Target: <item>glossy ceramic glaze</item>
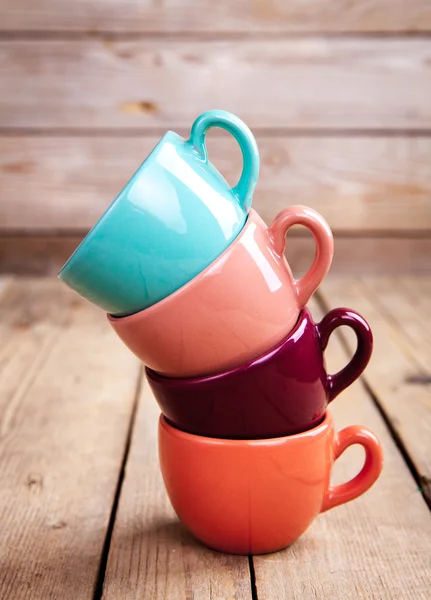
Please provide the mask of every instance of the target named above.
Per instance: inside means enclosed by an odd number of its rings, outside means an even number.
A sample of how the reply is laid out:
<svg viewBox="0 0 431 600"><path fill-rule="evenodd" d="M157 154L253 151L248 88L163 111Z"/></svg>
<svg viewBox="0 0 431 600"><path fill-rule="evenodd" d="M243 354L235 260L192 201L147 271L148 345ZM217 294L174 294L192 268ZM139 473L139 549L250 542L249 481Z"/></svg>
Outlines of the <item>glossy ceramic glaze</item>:
<svg viewBox="0 0 431 600"><path fill-rule="evenodd" d="M320 323L315 325L307 308L302 311L296 327L280 344L259 358L230 371L208 377L188 379L166 378L147 368L146 373L150 386L163 413L174 426L191 433L211 437L241 439L278 437L304 431L317 425L323 419L328 403L357 378L363 372L370 358L373 344L371 331L367 323L360 315L348 309L340 308L328 313ZM354 356L347 366L335 375L328 375L325 370L324 351L333 330L342 325L347 325L355 331L357 338L357 349Z"/></svg>
<svg viewBox="0 0 431 600"><path fill-rule="evenodd" d="M203 270L226 249L241 231L246 220L259 170L258 150L253 136L245 124L236 117L223 111L210 111L200 116L194 123L189 141L185 141L174 132L168 132L162 139L68 261L58 277L80 294L109 313L122 315L135 313L159 301L179 288ZM205 144L206 131L212 127L220 127L229 131L237 140L243 153L244 165L239 183L233 190L208 160Z"/></svg>
<svg viewBox="0 0 431 600"><path fill-rule="evenodd" d="M293 206L281 211L269 229L253 208L242 232L225 252L204 271L177 292L146 310L125 318L109 317L110 323L123 341L145 364L154 370L172 377L189 377L215 373L238 366L258 356L281 341L294 327L300 311L326 274L330 266L333 252L333 238L328 225L320 215L307 207ZM284 254L286 233L294 224L302 224L311 230L316 240L316 257L310 269L299 281L294 280Z"/></svg>
<svg viewBox="0 0 431 600"><path fill-rule="evenodd" d="M168 495L179 518L190 531L207 546L220 551L237 554L260 554L276 551L291 544L304 532L319 513L354 499L367 491L380 475L383 462L382 448L377 438L365 427L351 426L335 434L331 415L328 411L322 424L305 433L269 440L243 441L220 440L191 435L174 428L162 416L159 423L159 455L161 468ZM333 462L352 444L363 445L366 454L364 466L358 475L348 482L338 486L330 486L330 479Z"/></svg>

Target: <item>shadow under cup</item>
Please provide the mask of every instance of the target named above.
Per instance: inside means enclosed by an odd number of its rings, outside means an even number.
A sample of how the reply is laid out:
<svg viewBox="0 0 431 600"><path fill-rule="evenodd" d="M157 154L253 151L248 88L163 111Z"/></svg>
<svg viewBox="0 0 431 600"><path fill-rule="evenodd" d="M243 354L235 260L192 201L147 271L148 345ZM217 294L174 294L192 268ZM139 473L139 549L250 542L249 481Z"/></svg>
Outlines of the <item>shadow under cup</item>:
<svg viewBox="0 0 431 600"><path fill-rule="evenodd" d="M188 434L172 427L162 415L159 422L159 451L160 465L168 495L179 518L195 537L211 548L224 552L239 554L261 554L275 551L290 545L304 532L319 513L354 499L367 491L381 474L383 457L381 445L373 433L361 426L350 426L335 434L332 416L327 412L323 422L311 430L300 434L268 440L220 440ZM333 462L352 444L361 444L365 450L365 460L362 470L351 480L338 486L330 486L330 479Z"/></svg>
<svg viewBox="0 0 431 600"><path fill-rule="evenodd" d="M314 323L309 311L306 307L301 312L295 328L281 343L260 357L237 368L213 376L184 379L167 378L147 368L146 375L161 410L171 424L182 430L198 435L226 439L247 439L270 438L294 434L314 427L323 420L328 403L360 376L368 363L372 352L373 340L369 324L357 313L344 307L330 311L319 324ZM328 375L325 369L324 352L331 334L336 328L345 324L353 329L357 338L357 349L351 361L336 375Z"/></svg>

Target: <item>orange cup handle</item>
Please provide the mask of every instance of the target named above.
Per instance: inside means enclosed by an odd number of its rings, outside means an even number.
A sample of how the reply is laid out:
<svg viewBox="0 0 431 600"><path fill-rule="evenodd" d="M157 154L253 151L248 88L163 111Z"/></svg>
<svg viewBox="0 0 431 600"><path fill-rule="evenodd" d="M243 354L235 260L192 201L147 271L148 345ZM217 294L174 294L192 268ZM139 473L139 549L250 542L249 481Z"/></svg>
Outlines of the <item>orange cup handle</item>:
<svg viewBox="0 0 431 600"><path fill-rule="evenodd" d="M309 229L313 235L316 246L315 256L312 265L306 274L298 280L293 280L299 310L303 308L326 275L331 265L333 256L333 237L330 227L321 215L312 209L305 206L297 205L283 210L278 214L269 229L269 233L274 245L277 255L282 256L285 250L287 232L294 225L302 225Z"/></svg>
<svg viewBox="0 0 431 600"><path fill-rule="evenodd" d="M360 472L351 480L343 484L335 486L329 486L324 499L321 512L325 511L350 501L365 493L374 483L380 475L383 465L383 453L381 445L376 436L370 431L364 427L360 426L351 426L344 429L336 435L334 442L334 461L349 447L355 444L359 444L364 447L366 455L364 464Z"/></svg>

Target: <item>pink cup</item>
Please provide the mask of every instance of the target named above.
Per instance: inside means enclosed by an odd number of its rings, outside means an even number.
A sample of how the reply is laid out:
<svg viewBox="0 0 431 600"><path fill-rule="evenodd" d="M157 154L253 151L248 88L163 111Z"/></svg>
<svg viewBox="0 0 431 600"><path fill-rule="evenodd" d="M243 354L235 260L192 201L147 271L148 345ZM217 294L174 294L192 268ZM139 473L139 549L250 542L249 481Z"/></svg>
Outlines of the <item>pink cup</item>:
<svg viewBox="0 0 431 600"><path fill-rule="evenodd" d="M333 238L328 223L315 211L305 206L291 206L278 214L271 226L267 227L257 212L252 209L241 233L222 255L196 277L174 293L143 311L121 318L108 315L109 322L122 340L137 357L150 368L168 377L191 377L211 374L236 367L258 356L279 343L294 327L301 311L330 268L333 254ZM315 258L309 271L298 280L294 279L284 254L286 233L294 225L303 225L312 232L316 246Z"/></svg>

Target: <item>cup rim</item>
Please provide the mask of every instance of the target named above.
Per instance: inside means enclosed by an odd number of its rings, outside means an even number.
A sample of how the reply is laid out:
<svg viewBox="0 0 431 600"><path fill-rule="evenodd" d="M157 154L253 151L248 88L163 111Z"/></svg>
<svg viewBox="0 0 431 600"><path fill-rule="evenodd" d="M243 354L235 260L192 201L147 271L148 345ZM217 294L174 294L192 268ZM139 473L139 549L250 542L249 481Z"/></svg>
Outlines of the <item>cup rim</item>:
<svg viewBox="0 0 431 600"><path fill-rule="evenodd" d="M233 377L238 373L254 369L265 363L284 348L298 332L301 327L305 327L308 321L314 324L312 316L307 306L301 309L294 327L283 339L270 349L257 357L252 359L241 365L227 370L205 376L199 376L187 378L173 377L166 376L146 366L145 367L146 375L150 380L160 384L163 388L193 386L198 385L209 384Z"/></svg>
<svg viewBox="0 0 431 600"><path fill-rule="evenodd" d="M133 184L142 168L146 164L157 155L165 141L173 135L183 141L183 138L169 129L156 144L153 148L119 192L108 207L96 221L90 229L82 241L78 245L58 272L57 277L62 280L67 280L67 272L79 258L79 256L89 244L91 239L96 231L101 227L103 222L107 219L110 214Z"/></svg>
<svg viewBox="0 0 431 600"><path fill-rule="evenodd" d="M219 438L203 436L186 432L171 424L163 413L160 414L159 421L159 428L164 430L171 436L187 441L191 441L195 443L207 445L232 446L236 448L245 447L270 447L284 444L289 441L293 441L311 437L312 438L324 435L327 429L333 426L333 416L327 408L323 419L319 424L312 428L295 434L270 438L248 439Z"/></svg>
<svg viewBox="0 0 431 600"><path fill-rule="evenodd" d="M107 318L115 328L115 323L121 324L126 324L131 321L139 320L151 314L152 312L162 310L173 301L181 294L185 294L200 284L201 280L211 275L212 270L217 269L222 261L226 260L226 256L235 251L236 246L246 234L250 226L254 224L258 226L260 219L268 229L267 224L252 207L247 215L245 222L241 230L237 236L220 255L213 260L209 265L194 277L172 293L161 300L142 310L132 314L123 316L118 316L108 313Z"/></svg>

